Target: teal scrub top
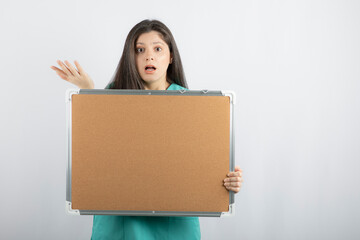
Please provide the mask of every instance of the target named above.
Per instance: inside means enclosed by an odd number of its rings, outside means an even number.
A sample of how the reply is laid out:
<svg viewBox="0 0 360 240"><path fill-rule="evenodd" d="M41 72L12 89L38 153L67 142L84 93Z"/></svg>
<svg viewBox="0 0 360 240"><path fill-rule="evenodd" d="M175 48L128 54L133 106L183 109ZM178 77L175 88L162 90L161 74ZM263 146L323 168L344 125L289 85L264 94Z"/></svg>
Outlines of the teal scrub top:
<svg viewBox="0 0 360 240"><path fill-rule="evenodd" d="M166 217L158 216L154 217L142 216L120 216L98 215L94 215L93 220L93 224L91 240L159 240L196 240L201 239L200 226L198 217ZM174 90L187 89L177 84L173 83L165 90ZM105 87L109 89L109 86Z"/></svg>

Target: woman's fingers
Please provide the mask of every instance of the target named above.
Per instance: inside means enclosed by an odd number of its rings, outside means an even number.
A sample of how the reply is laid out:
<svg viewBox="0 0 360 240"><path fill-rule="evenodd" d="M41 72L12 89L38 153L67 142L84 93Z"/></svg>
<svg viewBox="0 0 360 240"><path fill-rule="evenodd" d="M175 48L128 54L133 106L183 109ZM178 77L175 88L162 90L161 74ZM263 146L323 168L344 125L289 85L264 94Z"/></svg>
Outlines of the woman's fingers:
<svg viewBox="0 0 360 240"><path fill-rule="evenodd" d="M241 177L232 177L224 179L224 182L243 182L243 178Z"/></svg>
<svg viewBox="0 0 360 240"><path fill-rule="evenodd" d="M60 69L54 66L51 66L51 68L57 72L63 73L64 72Z"/></svg>
<svg viewBox="0 0 360 240"><path fill-rule="evenodd" d="M236 193L238 193L240 191L240 187L227 187L227 190L232 191Z"/></svg>
<svg viewBox="0 0 360 240"><path fill-rule="evenodd" d="M57 62L65 74L68 74L70 77L72 74L65 64L61 61L59 60L57 60Z"/></svg>
<svg viewBox="0 0 360 240"><path fill-rule="evenodd" d="M230 172L226 175L230 177L233 176L237 176L241 177L242 176L242 172L243 172L241 168L239 166L235 166L235 170L234 172Z"/></svg>
<svg viewBox="0 0 360 240"><path fill-rule="evenodd" d="M80 74L80 75L84 75L85 73L85 72L81 66L76 59L74 62Z"/></svg>
<svg viewBox="0 0 360 240"><path fill-rule="evenodd" d="M94 87L94 83L90 77L83 69L77 61L74 61L75 63L76 68L68 61L67 60L63 62L59 60L56 61L59 65L61 69L58 68L54 66L51 66L52 69L55 70L58 75L63 79L75 85L81 89L93 89Z"/></svg>
<svg viewBox="0 0 360 240"><path fill-rule="evenodd" d="M242 182L240 181L234 181L232 182L226 182L225 181L224 186L229 187L241 187L242 186Z"/></svg>
<svg viewBox="0 0 360 240"><path fill-rule="evenodd" d="M58 75L63 79L67 81L68 81L68 78L66 74L64 74L64 72L60 69L54 66L51 66L51 69L55 70Z"/></svg>
<svg viewBox="0 0 360 240"><path fill-rule="evenodd" d="M228 191L232 191L236 193L238 193L239 192L242 185L242 183L238 182L228 182L224 184L226 188Z"/></svg>
<svg viewBox="0 0 360 240"><path fill-rule="evenodd" d="M230 172L226 175L229 177L242 177L242 171L237 171L239 172Z"/></svg>
<svg viewBox="0 0 360 240"><path fill-rule="evenodd" d="M227 174L227 178L224 179L224 186L225 186L227 190L232 191L236 192L235 193L239 192L242 185L243 180L242 175L242 171L239 166L235 166L235 170L234 172L230 172Z"/></svg>
<svg viewBox="0 0 360 240"><path fill-rule="evenodd" d="M68 76L60 72L56 72L62 79L68 81Z"/></svg>
<svg viewBox="0 0 360 240"><path fill-rule="evenodd" d="M79 72L71 65L71 63L66 60L65 61L66 67L69 69L72 74L73 75L77 77L79 76Z"/></svg>

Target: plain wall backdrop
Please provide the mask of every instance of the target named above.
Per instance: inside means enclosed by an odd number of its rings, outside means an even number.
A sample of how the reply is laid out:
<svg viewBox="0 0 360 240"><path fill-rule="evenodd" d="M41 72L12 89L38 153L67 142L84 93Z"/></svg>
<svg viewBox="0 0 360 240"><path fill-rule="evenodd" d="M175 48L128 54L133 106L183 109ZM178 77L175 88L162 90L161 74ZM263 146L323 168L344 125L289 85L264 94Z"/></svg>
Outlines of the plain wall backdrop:
<svg viewBox="0 0 360 240"><path fill-rule="evenodd" d="M190 1L184 2L162 1L55 1L2 1L0 3L0 51L1 91L0 98L1 116L0 187L1 191L0 218L0 239L90 239L92 223L91 216L69 216L65 214L66 133L65 90L76 87L59 78L50 67L58 60L78 60L94 81L96 88L104 88L112 77L121 55L125 39L130 29L137 23L146 18L162 20L171 30L178 45L190 89L233 90L237 95L235 110L236 165L243 167L244 185L236 197L236 216L232 218L200 218L202 239L360 239L359 183L360 153L360 2L344 0L319 0L287 1L283 0L233 1Z"/></svg>

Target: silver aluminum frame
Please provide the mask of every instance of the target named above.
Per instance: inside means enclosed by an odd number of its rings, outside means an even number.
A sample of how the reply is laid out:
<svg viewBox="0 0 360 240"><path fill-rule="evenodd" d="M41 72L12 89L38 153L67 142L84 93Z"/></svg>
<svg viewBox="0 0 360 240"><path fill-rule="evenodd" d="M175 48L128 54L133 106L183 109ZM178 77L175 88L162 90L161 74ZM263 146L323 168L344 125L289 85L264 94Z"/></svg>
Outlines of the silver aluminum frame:
<svg viewBox="0 0 360 240"><path fill-rule="evenodd" d="M235 157L234 114L235 94L233 91L193 90L168 90L164 91L158 90L139 90L107 89L83 89L79 90L73 89L68 89L66 92L66 111L67 149L67 155L68 157L66 173L66 212L71 215L116 215L139 216L173 216L221 217L235 216L235 199L233 191L229 191L229 212L186 212L164 211L114 211L84 210L72 209L71 196L71 173L72 159L71 154L72 150L71 148L72 144L71 140L72 124L72 95L77 94L90 94L113 95L173 95L196 96L228 96L230 100L230 157L229 161L230 165L230 172L234 171L235 165Z"/></svg>

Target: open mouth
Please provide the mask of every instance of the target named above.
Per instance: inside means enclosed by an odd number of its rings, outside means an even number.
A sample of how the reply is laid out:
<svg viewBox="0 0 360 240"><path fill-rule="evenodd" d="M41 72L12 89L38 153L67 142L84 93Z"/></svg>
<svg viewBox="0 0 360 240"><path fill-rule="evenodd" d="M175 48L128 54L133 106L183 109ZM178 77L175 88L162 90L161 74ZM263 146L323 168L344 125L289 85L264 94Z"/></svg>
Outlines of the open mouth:
<svg viewBox="0 0 360 240"><path fill-rule="evenodd" d="M152 65L149 65L145 66L145 71L148 72L154 72L156 69L156 67Z"/></svg>

